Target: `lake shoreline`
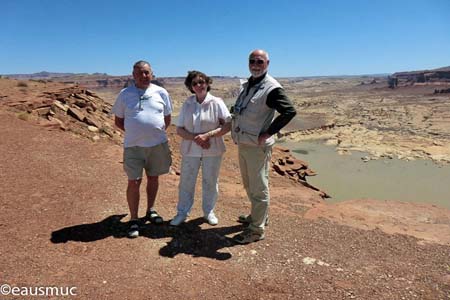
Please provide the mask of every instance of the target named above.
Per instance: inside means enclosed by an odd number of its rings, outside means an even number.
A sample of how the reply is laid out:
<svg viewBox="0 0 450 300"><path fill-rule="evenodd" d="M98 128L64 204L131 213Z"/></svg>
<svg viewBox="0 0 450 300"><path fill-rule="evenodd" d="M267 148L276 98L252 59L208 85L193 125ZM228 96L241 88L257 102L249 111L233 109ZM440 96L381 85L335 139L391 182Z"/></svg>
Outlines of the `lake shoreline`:
<svg viewBox="0 0 450 300"><path fill-rule="evenodd" d="M322 189L333 198L326 201L332 203L355 199L372 199L401 201L415 203L427 203L450 209L450 202L447 198L450 193L450 187L446 183L450 182L450 165L440 166L428 160L405 161L394 158L384 158L376 160L366 161L367 153L355 151L347 155L339 155L334 146L327 145L316 141L304 141L298 142L287 141L276 144L283 147L289 148L294 156L308 162L312 169L319 175L308 178L308 182Z"/></svg>

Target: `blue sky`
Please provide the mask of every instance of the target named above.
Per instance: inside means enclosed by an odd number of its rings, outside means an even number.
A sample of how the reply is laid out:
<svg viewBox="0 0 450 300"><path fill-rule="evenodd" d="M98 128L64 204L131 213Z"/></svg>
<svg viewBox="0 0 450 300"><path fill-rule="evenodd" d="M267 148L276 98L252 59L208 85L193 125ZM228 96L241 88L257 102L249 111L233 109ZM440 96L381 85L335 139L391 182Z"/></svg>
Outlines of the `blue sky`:
<svg viewBox="0 0 450 300"><path fill-rule="evenodd" d="M450 0L444 0L347 0L335 1L317 0L219 1L209 0L145 1L129 0L125 1L67 0L2 0L0 14L0 74L31 73L42 71L88 73L100 72L112 75L130 75L132 63L141 59L149 60L157 76L185 76L188 70L196 69L211 75L248 76L247 58L251 49L260 48L269 51L271 60L270 73L276 76L356 75L436 68L450 65Z"/></svg>

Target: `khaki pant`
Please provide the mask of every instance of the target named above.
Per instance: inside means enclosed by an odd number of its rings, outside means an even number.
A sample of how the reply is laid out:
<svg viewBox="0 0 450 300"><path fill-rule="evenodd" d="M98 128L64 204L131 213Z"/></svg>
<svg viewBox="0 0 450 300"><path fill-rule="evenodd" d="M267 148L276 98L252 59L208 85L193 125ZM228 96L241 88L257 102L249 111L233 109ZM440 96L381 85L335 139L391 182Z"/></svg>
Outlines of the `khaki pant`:
<svg viewBox="0 0 450 300"><path fill-rule="evenodd" d="M261 147L239 144L238 148L240 169L244 187L251 203L251 219L252 221L249 226L251 230L259 233L263 233L266 219L268 215L270 198L269 189L269 165L272 154L272 146L267 146Z"/></svg>

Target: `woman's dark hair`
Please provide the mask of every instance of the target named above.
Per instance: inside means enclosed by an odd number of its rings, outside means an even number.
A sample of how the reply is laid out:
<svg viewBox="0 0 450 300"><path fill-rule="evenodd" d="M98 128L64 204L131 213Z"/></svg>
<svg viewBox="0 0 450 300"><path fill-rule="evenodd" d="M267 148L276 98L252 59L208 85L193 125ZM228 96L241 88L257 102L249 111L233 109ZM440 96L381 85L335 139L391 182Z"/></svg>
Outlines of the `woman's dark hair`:
<svg viewBox="0 0 450 300"><path fill-rule="evenodd" d="M207 85L207 91L209 92L211 88L210 85L212 84L212 80L210 77L203 73L199 71L194 70L192 71L188 71L188 74L184 82L185 86L193 93L195 93L193 89L192 88L192 81L197 77L204 79Z"/></svg>

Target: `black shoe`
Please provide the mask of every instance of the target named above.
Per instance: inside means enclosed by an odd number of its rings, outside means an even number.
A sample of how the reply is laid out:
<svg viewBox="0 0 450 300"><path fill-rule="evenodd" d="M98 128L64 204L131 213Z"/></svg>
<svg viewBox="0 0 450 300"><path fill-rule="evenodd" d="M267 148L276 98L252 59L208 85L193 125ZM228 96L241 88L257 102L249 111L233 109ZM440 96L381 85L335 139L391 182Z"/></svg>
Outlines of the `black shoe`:
<svg viewBox="0 0 450 300"><path fill-rule="evenodd" d="M162 224L163 222L163 218L154 210L149 210L151 211L147 211L145 218L147 220L153 224Z"/></svg>
<svg viewBox="0 0 450 300"><path fill-rule="evenodd" d="M139 236L139 224L138 220L130 220L129 223L129 227L127 235L130 238L135 238Z"/></svg>

